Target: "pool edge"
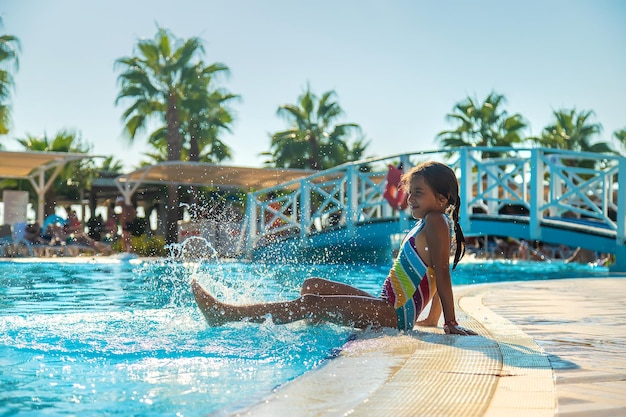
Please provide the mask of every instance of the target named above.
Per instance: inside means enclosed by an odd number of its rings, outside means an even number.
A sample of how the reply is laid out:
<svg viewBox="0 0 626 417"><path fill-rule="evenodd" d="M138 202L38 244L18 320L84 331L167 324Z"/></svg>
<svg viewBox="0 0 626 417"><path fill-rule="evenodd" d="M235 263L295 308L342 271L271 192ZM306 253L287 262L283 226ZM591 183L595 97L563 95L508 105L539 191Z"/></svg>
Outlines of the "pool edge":
<svg viewBox="0 0 626 417"><path fill-rule="evenodd" d="M258 404L236 412L232 416L378 416L382 415L413 416L417 413L446 416L453 415L515 416L522 412L528 415L553 416L556 408L556 396L552 369L545 353L534 340L513 323L495 313L484 305L483 297L504 283L455 287L458 319L477 332L480 336L466 337L444 335L441 329L420 328L403 336L388 332L363 334L347 344L339 356L318 369L310 372L280 387Z"/></svg>

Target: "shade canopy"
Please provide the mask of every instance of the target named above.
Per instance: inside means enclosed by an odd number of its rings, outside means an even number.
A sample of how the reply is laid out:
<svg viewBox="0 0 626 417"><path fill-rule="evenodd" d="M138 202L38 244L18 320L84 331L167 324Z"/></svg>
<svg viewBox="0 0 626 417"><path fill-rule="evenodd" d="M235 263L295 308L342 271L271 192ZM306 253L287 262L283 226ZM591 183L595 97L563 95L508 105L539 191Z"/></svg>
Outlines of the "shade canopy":
<svg viewBox="0 0 626 417"><path fill-rule="evenodd" d="M259 168L219 165L195 162L166 162L147 166L127 174L117 177L116 181L120 185L120 189L127 189L143 184L174 184L204 186L211 186L220 188L233 189L256 190L271 187L275 185L310 175L316 172L312 170L271 168Z"/></svg>
<svg viewBox="0 0 626 417"><path fill-rule="evenodd" d="M58 166L62 166L71 161L85 158L89 155L72 153L56 152L44 152L26 151L22 152L0 151L0 178L26 179L35 177L38 173Z"/></svg>
<svg viewBox="0 0 626 417"><path fill-rule="evenodd" d="M58 152L46 152L26 151L22 152L4 151L0 151L0 178L23 179L28 179L38 195L38 201L37 220L41 225L43 222L43 215L44 195L65 164L69 162L91 157L93 157L85 154ZM46 172L53 170L47 179L45 177Z"/></svg>

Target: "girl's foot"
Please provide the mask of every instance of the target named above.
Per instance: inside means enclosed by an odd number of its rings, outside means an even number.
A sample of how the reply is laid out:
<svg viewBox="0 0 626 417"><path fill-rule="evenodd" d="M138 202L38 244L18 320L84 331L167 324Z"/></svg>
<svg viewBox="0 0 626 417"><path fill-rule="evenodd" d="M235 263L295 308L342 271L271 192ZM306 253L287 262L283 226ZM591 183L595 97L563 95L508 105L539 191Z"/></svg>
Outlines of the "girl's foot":
<svg viewBox="0 0 626 417"><path fill-rule="evenodd" d="M418 321L415 323L417 326L424 327L438 327L438 320L434 321L434 320L425 319L423 320Z"/></svg>
<svg viewBox="0 0 626 417"><path fill-rule="evenodd" d="M213 297L212 295L199 285L194 278L191 283L191 287L197 304L209 325L214 326L219 326L223 324L227 321L225 315L225 306Z"/></svg>

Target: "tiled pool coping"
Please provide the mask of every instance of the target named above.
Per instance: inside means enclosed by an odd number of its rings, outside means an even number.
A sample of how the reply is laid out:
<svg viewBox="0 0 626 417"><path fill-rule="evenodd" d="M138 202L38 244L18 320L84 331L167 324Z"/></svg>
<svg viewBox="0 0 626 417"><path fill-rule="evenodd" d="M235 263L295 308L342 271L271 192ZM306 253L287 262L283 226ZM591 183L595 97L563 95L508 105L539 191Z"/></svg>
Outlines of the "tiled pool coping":
<svg viewBox="0 0 626 417"><path fill-rule="evenodd" d="M466 337L444 335L441 329L422 328L402 336L394 332L364 333L347 345L339 357L317 370L279 388L259 404L232 414L239 416L395 416L537 416L572 415L626 415L626 313L626 280L619 278L591 278L475 285L455 289L459 321L478 332L480 336ZM576 343L559 341L563 331L558 326L569 326L567 333L581 338L592 330L577 319L582 308L587 317L596 317L609 309L612 313L605 323L608 327L596 335L618 341L609 355L598 356L594 370L587 363L575 364L580 358L552 353L553 347L573 346L572 356L580 355ZM573 370L584 382L584 398L576 398L576 390L560 389L559 375ZM571 369L559 371L559 364L570 363ZM590 387L596 379L605 385ZM600 344L589 349L601 349Z"/></svg>

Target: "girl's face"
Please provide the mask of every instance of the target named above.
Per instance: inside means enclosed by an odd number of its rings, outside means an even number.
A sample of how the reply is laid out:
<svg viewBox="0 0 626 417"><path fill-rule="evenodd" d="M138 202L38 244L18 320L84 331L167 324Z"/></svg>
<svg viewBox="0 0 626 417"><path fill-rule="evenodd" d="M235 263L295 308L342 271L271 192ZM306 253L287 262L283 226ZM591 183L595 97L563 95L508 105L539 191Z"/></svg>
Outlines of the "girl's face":
<svg viewBox="0 0 626 417"><path fill-rule="evenodd" d="M427 213L434 211L444 213L447 205L447 200L443 195L435 193L422 176L413 176L410 180L408 194L408 201L412 215L416 219L425 217Z"/></svg>

